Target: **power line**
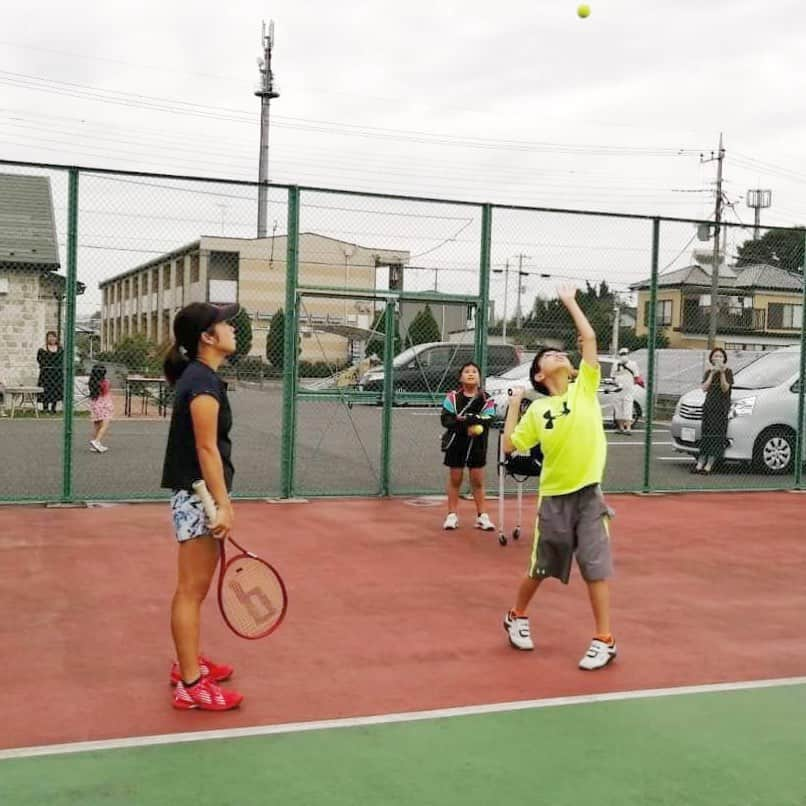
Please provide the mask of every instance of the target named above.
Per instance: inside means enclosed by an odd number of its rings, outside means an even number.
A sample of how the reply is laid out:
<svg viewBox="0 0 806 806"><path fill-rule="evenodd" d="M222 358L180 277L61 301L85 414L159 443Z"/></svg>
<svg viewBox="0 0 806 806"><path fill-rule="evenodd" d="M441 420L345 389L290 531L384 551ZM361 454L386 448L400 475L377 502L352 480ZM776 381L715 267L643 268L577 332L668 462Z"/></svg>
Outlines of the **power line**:
<svg viewBox="0 0 806 806"><path fill-rule="evenodd" d="M303 118L277 116L277 125L287 128L348 136L371 137L458 147L522 151L619 156L645 156L668 157L694 154L697 150L673 147L659 148L532 142L461 136L425 131L397 129ZM92 100L166 112L245 123L251 123L251 116L248 111L135 93L98 88L73 82L67 82L20 73L0 70L0 83L72 97L83 97Z"/></svg>

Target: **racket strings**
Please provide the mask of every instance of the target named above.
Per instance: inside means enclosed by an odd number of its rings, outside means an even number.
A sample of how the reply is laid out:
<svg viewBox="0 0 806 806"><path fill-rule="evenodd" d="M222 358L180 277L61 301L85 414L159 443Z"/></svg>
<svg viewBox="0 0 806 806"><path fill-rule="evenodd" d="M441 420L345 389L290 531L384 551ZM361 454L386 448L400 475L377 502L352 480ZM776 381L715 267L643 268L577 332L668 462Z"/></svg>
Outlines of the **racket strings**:
<svg viewBox="0 0 806 806"><path fill-rule="evenodd" d="M258 558L246 556L238 556L229 561L225 569L220 586L220 604L227 621L236 632L246 637L255 637L267 634L277 625L284 615L285 603L285 594L281 581L270 566Z"/></svg>

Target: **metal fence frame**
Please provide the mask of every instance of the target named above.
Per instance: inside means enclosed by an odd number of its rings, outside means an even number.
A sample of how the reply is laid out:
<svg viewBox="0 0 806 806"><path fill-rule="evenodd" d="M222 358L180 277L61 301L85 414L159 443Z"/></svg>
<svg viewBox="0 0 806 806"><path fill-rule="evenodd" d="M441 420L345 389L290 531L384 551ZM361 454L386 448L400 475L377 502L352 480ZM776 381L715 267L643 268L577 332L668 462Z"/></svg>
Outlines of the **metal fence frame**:
<svg viewBox="0 0 806 806"><path fill-rule="evenodd" d="M293 369L284 372L281 449L281 497L294 498L296 416L298 394L297 372L298 294L306 290L299 282L299 252L300 218L305 193L323 193L372 199L468 206L480 211L481 223L477 292L471 296L434 293L433 298L443 301L471 300L477 304L475 347L484 374L486 369L489 320L489 297L494 215L498 211L519 211L649 221L652 227L652 239L648 247L650 279L646 428L644 434L642 480L639 488L615 492L679 492L653 485L651 451L655 409L657 305L661 227L662 223L707 224L711 222L696 219L516 205L499 205L458 200L365 192L327 188L266 183L267 187L287 191L287 240L285 302L284 365ZM242 180L96 168L0 159L0 166L66 172L68 179L68 199L66 260L65 355L74 356L78 267L78 250L80 243L79 196L81 175L109 175L208 183L261 188L260 183ZM61 494L55 497L27 497L26 501L69 504L77 501L73 479L74 361L67 359L64 376L64 415L62 435L62 477ZM392 494L389 483L389 469L392 387L385 394L382 432L384 473L380 491L382 495ZM782 484L772 489L803 489L804 433L802 427L797 430L793 477L782 477ZM804 424L806 390L801 382L798 395L798 421ZM391 308L387 305L387 361L391 362L393 330L388 319ZM806 372L806 350L800 349L800 377ZM806 315L801 320L800 345L806 344ZM22 498L6 498L0 489L0 503L20 502ZM368 290L344 288L341 293L362 293ZM392 385L391 372L387 371L385 383ZM804 283L803 305L806 312L806 287ZM250 495L243 498L262 498L266 495ZM111 496L109 500L121 500L121 496ZM153 500L152 495L137 500ZM740 487L745 492L753 487Z"/></svg>

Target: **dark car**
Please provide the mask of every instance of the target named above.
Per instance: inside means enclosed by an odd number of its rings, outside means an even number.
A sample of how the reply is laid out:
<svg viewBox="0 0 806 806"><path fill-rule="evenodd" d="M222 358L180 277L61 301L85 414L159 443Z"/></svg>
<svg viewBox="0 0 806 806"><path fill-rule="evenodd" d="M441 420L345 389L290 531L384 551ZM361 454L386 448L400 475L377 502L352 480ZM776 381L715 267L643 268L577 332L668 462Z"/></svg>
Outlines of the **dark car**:
<svg viewBox="0 0 806 806"><path fill-rule="evenodd" d="M393 359L393 387L395 391L435 393L443 393L455 387L460 369L464 364L477 360L474 345L448 342L433 342L416 345L404 351ZM521 359L521 350L514 345L504 344L488 344L488 374L499 375L518 365ZM381 369L372 369L359 380L359 388L364 391L382 392L385 372Z"/></svg>

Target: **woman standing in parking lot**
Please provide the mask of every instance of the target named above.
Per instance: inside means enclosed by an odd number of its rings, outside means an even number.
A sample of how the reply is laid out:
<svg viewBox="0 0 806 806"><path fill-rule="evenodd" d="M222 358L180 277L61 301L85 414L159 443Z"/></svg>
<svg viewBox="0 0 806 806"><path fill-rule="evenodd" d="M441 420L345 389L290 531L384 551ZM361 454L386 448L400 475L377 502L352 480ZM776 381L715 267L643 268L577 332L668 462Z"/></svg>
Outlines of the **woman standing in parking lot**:
<svg viewBox="0 0 806 806"><path fill-rule="evenodd" d="M703 407L702 434L699 453L696 464L692 472L710 474L717 461L721 459L727 444L727 428L733 382L732 370L727 367L727 355L722 348L714 348L709 355L710 368L704 374L702 388L706 395Z"/></svg>

